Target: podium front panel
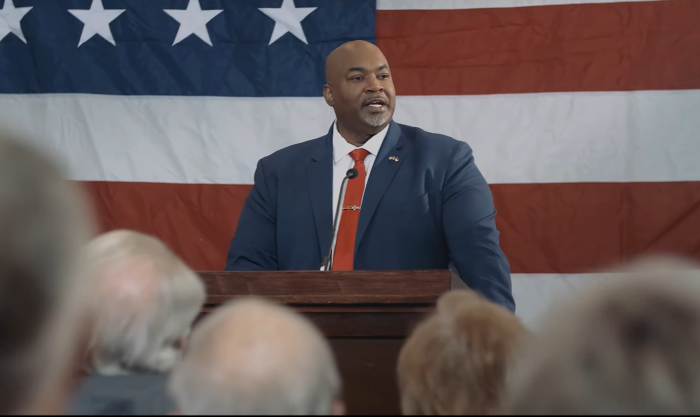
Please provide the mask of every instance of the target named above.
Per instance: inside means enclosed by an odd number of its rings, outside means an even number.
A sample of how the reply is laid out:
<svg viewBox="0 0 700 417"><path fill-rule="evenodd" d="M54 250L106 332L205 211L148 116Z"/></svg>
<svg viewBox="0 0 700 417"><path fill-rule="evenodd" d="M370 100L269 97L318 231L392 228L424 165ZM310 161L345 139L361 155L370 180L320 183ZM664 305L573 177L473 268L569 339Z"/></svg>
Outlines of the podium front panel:
<svg viewBox="0 0 700 417"><path fill-rule="evenodd" d="M396 380L397 358L405 339L418 322L433 310L439 296L450 290L451 270L425 270L421 271L344 271L340 272L300 271L256 272L199 272L207 288L207 302L202 313L206 315L224 303L237 298L251 295L267 298L284 304L303 314L315 323L328 339L336 358L343 382L343 394L348 414L400 414L399 395Z"/></svg>

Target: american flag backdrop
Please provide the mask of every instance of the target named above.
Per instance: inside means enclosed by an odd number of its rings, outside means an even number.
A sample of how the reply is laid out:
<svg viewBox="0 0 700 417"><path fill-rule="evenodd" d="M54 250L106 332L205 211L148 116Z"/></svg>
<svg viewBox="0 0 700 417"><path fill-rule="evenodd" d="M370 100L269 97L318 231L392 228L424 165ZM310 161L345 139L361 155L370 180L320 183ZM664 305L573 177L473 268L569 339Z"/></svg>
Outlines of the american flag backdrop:
<svg viewBox="0 0 700 417"><path fill-rule="evenodd" d="M73 180L80 181L91 197L102 229L131 228L161 237L196 270L221 270L258 159L284 147L324 135L335 117L322 98L325 58L332 49L349 40L362 39L377 43L390 63L398 96L395 121L467 141L473 149L476 163L493 189L502 247L511 264L518 314L531 323L559 296L603 275L594 273L637 254L661 251L700 256L700 1L497 0L0 0L0 124L29 134L63 160Z"/></svg>

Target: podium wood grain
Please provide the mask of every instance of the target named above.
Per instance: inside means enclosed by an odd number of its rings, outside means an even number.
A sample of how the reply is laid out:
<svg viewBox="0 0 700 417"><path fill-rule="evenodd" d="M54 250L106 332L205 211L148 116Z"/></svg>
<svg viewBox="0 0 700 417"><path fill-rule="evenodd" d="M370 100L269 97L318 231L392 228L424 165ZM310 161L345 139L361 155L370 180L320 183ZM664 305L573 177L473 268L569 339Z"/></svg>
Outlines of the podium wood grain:
<svg viewBox="0 0 700 417"><path fill-rule="evenodd" d="M411 271L281 271L235 272L203 271L199 273L207 289L207 301L202 314L207 314L225 302L243 296L256 296L268 298L287 305L310 318L327 337L334 351L344 383L344 396L349 414L400 414L396 376L396 359L404 340L416 323L432 310L439 296L450 289L451 272L447 270L417 270Z"/></svg>

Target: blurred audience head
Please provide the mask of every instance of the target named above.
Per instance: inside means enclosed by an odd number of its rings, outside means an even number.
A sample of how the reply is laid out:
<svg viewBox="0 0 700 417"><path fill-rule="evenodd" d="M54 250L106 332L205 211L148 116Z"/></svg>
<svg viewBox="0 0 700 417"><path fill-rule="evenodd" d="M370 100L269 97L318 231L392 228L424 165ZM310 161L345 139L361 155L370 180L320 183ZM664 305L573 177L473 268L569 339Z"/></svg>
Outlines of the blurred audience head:
<svg viewBox="0 0 700 417"><path fill-rule="evenodd" d="M287 307L256 298L235 301L218 309L195 329L184 360L176 366L171 378L170 389L182 414L226 414L230 415L255 414L307 414L311 415L342 414L344 409L341 397L341 382L332 351L323 336L310 321Z"/></svg>
<svg viewBox="0 0 700 417"><path fill-rule="evenodd" d="M27 145L27 140L0 133L0 414L61 412L69 392L77 346L75 342L79 331L80 273L78 266L79 251L91 232L92 227L86 202L73 184L65 180L63 172L50 157Z"/></svg>
<svg viewBox="0 0 700 417"><path fill-rule="evenodd" d="M398 364L398 375L402 411L404 415L488 414L497 413L500 407L508 364L519 340L525 333L525 328L511 312L486 300L476 293L468 290L454 290L443 295L438 301L436 311L416 327L400 352Z"/></svg>
<svg viewBox="0 0 700 417"><path fill-rule="evenodd" d="M550 315L536 338L527 343L510 378L508 412L518 414L700 414L700 276L698 265L668 257L639 259L618 269L602 284L577 293L575 297L563 301Z"/></svg>
<svg viewBox="0 0 700 417"><path fill-rule="evenodd" d="M91 324L87 360L91 372L103 375L116 375L142 372L151 373L164 373L169 371L180 357L182 345L205 301L205 289L199 277L190 269L160 240L138 232L125 230L117 230L100 235L87 245L86 256L95 292L90 301L89 319Z"/></svg>

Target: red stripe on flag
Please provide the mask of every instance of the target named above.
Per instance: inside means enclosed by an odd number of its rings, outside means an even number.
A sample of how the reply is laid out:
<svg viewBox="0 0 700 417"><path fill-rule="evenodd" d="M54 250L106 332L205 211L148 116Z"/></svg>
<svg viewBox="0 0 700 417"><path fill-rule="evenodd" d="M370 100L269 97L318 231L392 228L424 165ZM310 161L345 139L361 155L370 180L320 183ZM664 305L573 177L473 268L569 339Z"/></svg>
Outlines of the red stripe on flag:
<svg viewBox="0 0 700 417"><path fill-rule="evenodd" d="M228 248L235 231L241 209L252 185L168 184L156 183L105 182L82 182L92 202L101 231L123 228L138 230L161 238L195 270L224 270Z"/></svg>
<svg viewBox="0 0 700 417"><path fill-rule="evenodd" d="M378 11L376 24L378 45L386 56L391 67L398 95L447 95L595 91L621 91L667 89L696 89L700 87L700 1L676 1L562 5L534 7L487 9Z"/></svg>
<svg viewBox="0 0 700 417"><path fill-rule="evenodd" d="M664 252L686 255L700 258L700 229L700 182L658 183L577 183L555 184L509 184L491 185L498 214L497 222L501 235L501 245L508 258L514 273L580 273L607 266L643 253Z"/></svg>
<svg viewBox="0 0 700 417"><path fill-rule="evenodd" d="M651 251L666 251L700 257L700 186L700 182L679 183L511 184L491 186L499 213L497 219L503 249L510 261L513 273L578 273L608 265L634 255ZM135 229L160 237L176 251L193 268L199 270L220 270L224 268L226 256L245 199L251 189L250 185L162 184L145 183L88 182L83 184L92 199L98 220L103 231L119 228Z"/></svg>

